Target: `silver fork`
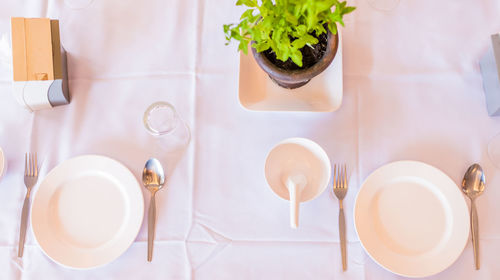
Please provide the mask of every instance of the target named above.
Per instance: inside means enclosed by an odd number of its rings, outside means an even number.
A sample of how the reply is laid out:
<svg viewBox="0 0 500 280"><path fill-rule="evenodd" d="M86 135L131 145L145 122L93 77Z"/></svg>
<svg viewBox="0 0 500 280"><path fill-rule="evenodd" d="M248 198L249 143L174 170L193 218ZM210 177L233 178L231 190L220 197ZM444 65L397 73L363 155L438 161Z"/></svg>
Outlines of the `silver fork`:
<svg viewBox="0 0 500 280"><path fill-rule="evenodd" d="M29 209L30 199L30 195L32 187L36 184L38 176L38 172L37 157L36 153L32 154L30 153L26 153L25 158L25 168L24 181L27 191L24 202L22 210L21 224L20 231L19 243L18 252L18 257L22 257L24 248L25 239L27 226L27 221Z"/></svg>
<svg viewBox="0 0 500 280"><path fill-rule="evenodd" d="M338 166L335 164L334 166L333 191L335 195L339 201L339 230L341 250L342 262L343 271L347 270L346 245L346 238L345 219L343 205L343 200L347 193L348 188L347 179L347 174L346 165Z"/></svg>

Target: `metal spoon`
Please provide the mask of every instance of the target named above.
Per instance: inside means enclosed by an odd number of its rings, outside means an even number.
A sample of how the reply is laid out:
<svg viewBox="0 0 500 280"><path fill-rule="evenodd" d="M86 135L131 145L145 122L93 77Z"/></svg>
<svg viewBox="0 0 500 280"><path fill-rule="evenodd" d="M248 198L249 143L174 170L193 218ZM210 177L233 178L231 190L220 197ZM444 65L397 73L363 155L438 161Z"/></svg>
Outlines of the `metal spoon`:
<svg viewBox="0 0 500 280"><path fill-rule="evenodd" d="M472 239L474 255L476 270L480 270L479 247L479 238L478 217L475 202L476 198L483 193L485 186L485 178L483 170L479 164L472 164L468 169L464 176L462 183L462 190L471 200L471 214L470 219L472 235Z"/></svg>
<svg viewBox="0 0 500 280"><path fill-rule="evenodd" d="M143 172L143 183L146 188L151 192L151 197L148 218L148 252L147 259L150 263L152 261L153 245L155 234L156 212L155 200L155 196L156 192L162 188L165 182L165 177L163 168L160 162L154 158L150 158L146 163Z"/></svg>

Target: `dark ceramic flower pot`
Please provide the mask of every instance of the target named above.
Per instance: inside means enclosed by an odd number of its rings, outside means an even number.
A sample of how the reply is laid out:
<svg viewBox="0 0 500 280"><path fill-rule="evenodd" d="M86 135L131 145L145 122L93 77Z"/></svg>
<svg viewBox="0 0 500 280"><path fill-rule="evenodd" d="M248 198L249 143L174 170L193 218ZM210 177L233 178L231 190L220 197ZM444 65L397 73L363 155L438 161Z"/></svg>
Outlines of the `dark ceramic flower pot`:
<svg viewBox="0 0 500 280"><path fill-rule="evenodd" d="M327 47L325 52L321 59L309 68L294 70L286 70L278 67L274 64L262 53L258 53L255 48L251 48L255 59L258 64L269 76L269 77L279 85L285 88L292 89L300 87L308 83L313 78L325 70L331 63L335 57L338 49L339 40L338 33L334 35L329 30L327 33Z"/></svg>

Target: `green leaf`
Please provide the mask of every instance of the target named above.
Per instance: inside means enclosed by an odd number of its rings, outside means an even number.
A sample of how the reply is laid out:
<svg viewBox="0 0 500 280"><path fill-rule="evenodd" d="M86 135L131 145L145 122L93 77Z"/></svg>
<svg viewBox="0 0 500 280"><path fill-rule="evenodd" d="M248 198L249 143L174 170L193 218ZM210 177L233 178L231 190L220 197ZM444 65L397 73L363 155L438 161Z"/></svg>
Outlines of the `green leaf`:
<svg viewBox="0 0 500 280"><path fill-rule="evenodd" d="M296 27L297 37L303 36L303 35L307 33L307 27L304 25L300 25Z"/></svg>
<svg viewBox="0 0 500 280"><path fill-rule="evenodd" d="M285 16L287 21L293 25L297 25L298 23L298 19L292 14L288 12L286 12Z"/></svg>
<svg viewBox="0 0 500 280"><path fill-rule="evenodd" d="M324 1L317 1L316 4L316 11L319 13L325 11L330 10L334 4L335 4L336 0L328 0Z"/></svg>
<svg viewBox="0 0 500 280"><path fill-rule="evenodd" d="M352 12L357 8L355 7L351 7L352 6L348 7L347 6L344 10L343 8L343 13L342 13L343 15L348 14Z"/></svg>
<svg viewBox="0 0 500 280"><path fill-rule="evenodd" d="M317 35L322 35L320 34L326 33L326 30L323 25L317 25L314 31L315 31Z"/></svg>
<svg viewBox="0 0 500 280"><path fill-rule="evenodd" d="M300 67L302 67L303 63L302 62L302 58L303 60L302 53L298 50L294 52L291 56L292 61L297 65Z"/></svg>
<svg viewBox="0 0 500 280"><path fill-rule="evenodd" d="M295 40L292 43L292 47L295 49L299 49L305 46L307 42L304 38L299 38Z"/></svg>
<svg viewBox="0 0 500 280"><path fill-rule="evenodd" d="M288 60L289 56L289 51L288 49L284 49L277 52L277 58L282 61L284 62Z"/></svg>
<svg viewBox="0 0 500 280"><path fill-rule="evenodd" d="M319 24L318 23L318 19L316 15L314 14L309 14L307 18L307 26L308 30L313 30L315 25Z"/></svg>
<svg viewBox="0 0 500 280"><path fill-rule="evenodd" d="M329 21L333 23L335 22L339 22L337 21L342 20L342 17L339 11L337 11L333 13L328 16Z"/></svg>
<svg viewBox="0 0 500 280"><path fill-rule="evenodd" d="M249 9L247 10L241 15L240 20L252 18L253 16L252 14L254 10L253 9Z"/></svg>
<svg viewBox="0 0 500 280"><path fill-rule="evenodd" d="M238 0L236 3L237 6L245 5L246 6L251 7L255 7L259 6L257 4L257 0Z"/></svg>
<svg viewBox="0 0 500 280"><path fill-rule="evenodd" d="M238 47L239 52L240 51L243 51L244 54L248 54L248 42L243 40L244 41L241 41Z"/></svg>
<svg viewBox="0 0 500 280"><path fill-rule="evenodd" d="M283 33L284 29L282 28L276 28L273 32L271 37L275 42L279 42L281 39L281 37Z"/></svg>
<svg viewBox="0 0 500 280"><path fill-rule="evenodd" d="M260 43L255 43L251 46L255 48L257 52L262 52L270 48L270 43L268 42L258 42Z"/></svg>
<svg viewBox="0 0 500 280"><path fill-rule="evenodd" d="M333 35L337 34L338 30L337 31L337 27L335 23L330 23L329 25L328 23L328 28L332 34L335 34Z"/></svg>
<svg viewBox="0 0 500 280"><path fill-rule="evenodd" d="M298 38L292 42L292 48L296 49L300 49L306 45L313 45L318 43L318 39L313 36L309 34L305 34L305 35L299 38Z"/></svg>
<svg viewBox="0 0 500 280"><path fill-rule="evenodd" d="M243 37L240 35L239 30L238 28L234 28L230 30L230 36L235 39L239 41L243 40Z"/></svg>

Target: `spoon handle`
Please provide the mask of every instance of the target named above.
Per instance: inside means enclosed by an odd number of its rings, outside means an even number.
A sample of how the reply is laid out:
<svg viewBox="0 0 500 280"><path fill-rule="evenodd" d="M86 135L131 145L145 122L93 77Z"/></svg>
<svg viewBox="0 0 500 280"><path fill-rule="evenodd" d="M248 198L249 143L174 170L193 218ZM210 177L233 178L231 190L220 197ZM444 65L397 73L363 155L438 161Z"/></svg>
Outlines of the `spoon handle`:
<svg viewBox="0 0 500 280"><path fill-rule="evenodd" d="M471 223L472 239L474 255L474 259L476 268L476 271L480 269L479 246L479 237L478 218L477 211L475 203L475 200L471 200Z"/></svg>
<svg viewBox="0 0 500 280"><path fill-rule="evenodd" d="M151 262L152 260L153 247L155 235L156 210L155 199L155 193L154 191L151 195L150 205L149 209L148 220L148 254L147 258L148 262Z"/></svg>
<svg viewBox="0 0 500 280"><path fill-rule="evenodd" d="M290 202L290 226L295 229L298 227L299 209L299 204L300 202L298 198L297 187L298 186L294 183L288 183L287 181L287 185L289 192L290 198L289 196Z"/></svg>

